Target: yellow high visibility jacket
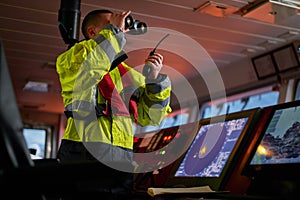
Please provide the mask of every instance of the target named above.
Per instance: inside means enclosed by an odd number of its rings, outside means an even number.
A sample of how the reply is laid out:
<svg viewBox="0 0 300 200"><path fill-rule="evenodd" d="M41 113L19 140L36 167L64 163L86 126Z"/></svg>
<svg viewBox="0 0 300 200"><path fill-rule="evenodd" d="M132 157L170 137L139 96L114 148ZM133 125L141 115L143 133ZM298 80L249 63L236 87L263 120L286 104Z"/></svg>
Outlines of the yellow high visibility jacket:
<svg viewBox="0 0 300 200"><path fill-rule="evenodd" d="M119 64L120 67L111 68L111 63L121 54L126 41L123 32L113 25L107 24L95 38L77 43L67 51L58 56L56 63L56 67L59 77L61 85L63 102L66 110L76 114L77 117L68 117L68 122L62 139L83 142L102 142L129 149L133 148L133 119L142 126L149 125L159 125L165 116L171 112L170 102L171 86L169 78L165 75L161 74L157 80L151 83L146 81L143 75L123 62ZM120 101L114 100L122 98L124 106L128 104L124 94L130 85L136 104L136 113L125 114L131 109L124 111L124 107L120 107ZM103 105L107 109L102 111L102 115L95 115L97 105ZM107 85L101 86L102 81ZM122 66L122 73L119 72Z"/></svg>

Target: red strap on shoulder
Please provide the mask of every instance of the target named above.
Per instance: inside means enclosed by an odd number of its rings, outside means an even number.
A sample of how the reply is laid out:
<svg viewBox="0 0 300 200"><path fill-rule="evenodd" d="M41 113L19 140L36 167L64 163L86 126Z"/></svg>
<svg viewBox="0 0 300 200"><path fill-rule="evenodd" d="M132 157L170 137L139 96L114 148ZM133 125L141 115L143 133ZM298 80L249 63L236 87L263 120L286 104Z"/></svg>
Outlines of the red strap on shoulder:
<svg viewBox="0 0 300 200"><path fill-rule="evenodd" d="M125 105L124 100L115 88L115 86L111 78L109 73L108 72L98 84L99 91L100 91L103 97L107 100L111 107L112 113L121 116L125 116L129 117L131 112L133 115L136 120L138 119L138 113L137 104L131 97L129 100L129 111L127 106ZM123 89L124 88L132 86L133 86L132 82L133 84L132 78L128 72L127 74L128 70L121 64L119 64L118 67L119 72L122 78Z"/></svg>
<svg viewBox="0 0 300 200"><path fill-rule="evenodd" d="M128 110L124 103L124 102L120 95L115 88L115 86L111 78L109 73L107 73L100 82L99 82L97 86L98 86L99 90L104 98L108 101L109 106L110 105L112 113L114 114L122 116L126 116L129 117L130 115Z"/></svg>
<svg viewBox="0 0 300 200"><path fill-rule="evenodd" d="M120 74L122 78L123 87L125 88L128 87L133 86L133 83L132 78L128 72L127 74L128 70L121 64L119 64L118 67ZM132 99L132 95L131 93L131 98L129 100L129 107L130 113L132 113L136 121L138 119L138 115L137 102Z"/></svg>

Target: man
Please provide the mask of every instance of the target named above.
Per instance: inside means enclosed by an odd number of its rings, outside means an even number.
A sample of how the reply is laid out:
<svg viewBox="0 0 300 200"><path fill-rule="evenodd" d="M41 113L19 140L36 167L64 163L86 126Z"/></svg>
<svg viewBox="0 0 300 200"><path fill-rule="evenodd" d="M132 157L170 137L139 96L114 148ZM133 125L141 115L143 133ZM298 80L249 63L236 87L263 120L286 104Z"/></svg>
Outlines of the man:
<svg viewBox="0 0 300 200"><path fill-rule="evenodd" d="M125 63L126 55L122 50L126 42L125 34L128 30L125 29L125 19L131 12L113 13L108 10L96 10L87 14L82 23L82 30L85 40L77 43L65 52L58 56L56 65L62 89L62 97L68 122L56 157L62 162L81 160L98 160L119 170L130 171L127 165L112 164L114 163L123 162L131 163L132 159L133 141L133 121L143 126L148 125L159 125L162 120L167 114L171 112L170 103L171 84L169 78L165 75L160 73L162 67L163 57L161 54L157 53L148 57L145 62L151 69L149 75L145 77Z"/></svg>

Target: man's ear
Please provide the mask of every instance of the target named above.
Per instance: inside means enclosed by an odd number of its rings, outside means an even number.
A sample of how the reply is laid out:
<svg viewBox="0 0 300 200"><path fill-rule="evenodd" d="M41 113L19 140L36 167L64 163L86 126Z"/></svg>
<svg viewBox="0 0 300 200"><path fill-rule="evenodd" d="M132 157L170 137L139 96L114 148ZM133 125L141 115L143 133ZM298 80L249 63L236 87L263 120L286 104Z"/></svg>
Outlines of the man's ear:
<svg viewBox="0 0 300 200"><path fill-rule="evenodd" d="M90 38L91 38L95 37L97 33L95 33L95 29L91 26L90 25L87 29L87 33L89 37Z"/></svg>

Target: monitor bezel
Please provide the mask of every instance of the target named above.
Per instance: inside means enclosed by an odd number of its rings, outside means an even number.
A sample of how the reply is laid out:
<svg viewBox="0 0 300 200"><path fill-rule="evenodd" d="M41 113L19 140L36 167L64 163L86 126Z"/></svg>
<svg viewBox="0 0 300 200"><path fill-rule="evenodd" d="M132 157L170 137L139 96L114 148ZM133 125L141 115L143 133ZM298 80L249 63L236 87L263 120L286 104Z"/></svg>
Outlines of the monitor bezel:
<svg viewBox="0 0 300 200"><path fill-rule="evenodd" d="M199 130L200 130L201 126L206 125L212 122L216 122L226 121L248 117L248 120L243 129L238 140L235 145L230 156L229 157L219 177L175 177L175 173L183 160L185 156L188 151L188 148L185 152L176 162L174 162L171 170L165 184L166 187L173 187L182 186L186 187L199 186L203 186L208 185L214 190L222 190L226 187L226 183L228 182L231 175L234 169L234 165L238 162L244 151L243 149L246 148L249 142L248 140L251 138L251 134L252 130L254 130L256 122L260 113L261 108L254 108L252 109L246 110L215 117L203 119L200 120L198 124L198 129L193 137L195 138Z"/></svg>
<svg viewBox="0 0 300 200"><path fill-rule="evenodd" d="M245 165L242 171L242 175L252 178L261 178L273 180L277 179L278 180L282 179L289 180L295 180L295 179L299 180L300 176L299 170L300 166L300 163L282 164L250 164L251 161L256 152L257 148L261 142L264 135L270 123L275 112L278 110L295 107L300 106L300 100L288 102L275 105L264 108L263 116L262 117L262 121L258 123L258 130L255 137L258 139L253 140L253 146L252 150L249 155Z"/></svg>

